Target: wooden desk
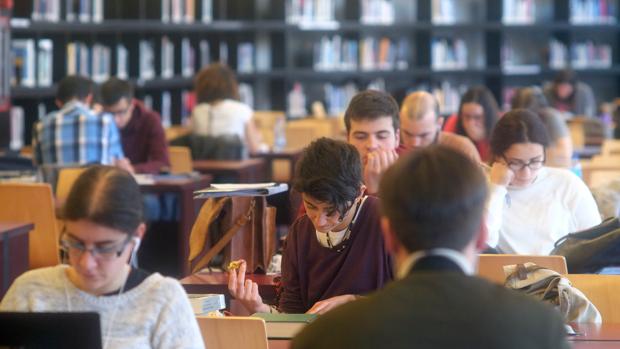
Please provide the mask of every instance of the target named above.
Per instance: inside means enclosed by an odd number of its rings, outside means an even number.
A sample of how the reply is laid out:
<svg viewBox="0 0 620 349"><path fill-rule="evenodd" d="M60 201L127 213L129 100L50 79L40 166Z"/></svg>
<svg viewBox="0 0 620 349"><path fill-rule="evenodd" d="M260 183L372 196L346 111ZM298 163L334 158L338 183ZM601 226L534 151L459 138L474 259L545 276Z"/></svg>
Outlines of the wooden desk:
<svg viewBox="0 0 620 349"><path fill-rule="evenodd" d="M269 339L268 342L268 348L271 349L289 349L291 345L291 340L283 339Z"/></svg>
<svg viewBox="0 0 620 349"><path fill-rule="evenodd" d="M0 269L0 278L2 283L0 291L0 298L2 298L14 280L29 268L29 238L28 233L34 228L34 224L29 223L9 222L0 222L0 259L2 262L2 266Z"/></svg>
<svg viewBox="0 0 620 349"><path fill-rule="evenodd" d="M616 323L606 323L602 324L572 324L572 326L576 332L583 334L581 335L567 337L575 349L609 349L613 348L615 349L620 348L620 324Z"/></svg>
<svg viewBox="0 0 620 349"><path fill-rule="evenodd" d="M194 203L193 192L197 190L206 188L210 185L212 177L207 175L202 175L198 177L182 178L157 178L154 184L144 184L140 185L141 191L145 193L157 194L170 193L178 194L180 214L177 233L178 241L177 247L178 255L178 276L182 276L189 275L190 272L187 264L187 260L189 255L189 237L192 227L197 215L198 204Z"/></svg>
<svg viewBox="0 0 620 349"><path fill-rule="evenodd" d="M266 162L266 178L271 181L276 180L274 179L273 166L274 160L284 160L288 161L289 165L289 173L290 177L289 181L292 181L294 174L295 170L295 166L297 162L300 158L303 152L303 148L297 148L295 149L285 149L278 151L269 152L263 153L251 154L252 158L263 158Z"/></svg>
<svg viewBox="0 0 620 349"><path fill-rule="evenodd" d="M180 280L187 293L213 293L224 294L228 300L230 298L230 294L228 291L228 274L224 272L200 272L184 278ZM274 305L276 297L276 288L275 275L253 274L246 274L246 278L258 283L259 287L259 292L265 303Z"/></svg>
<svg viewBox="0 0 620 349"><path fill-rule="evenodd" d="M225 177L234 179L238 183L264 182L266 178L265 174L266 168L266 163L264 159L256 158L251 159L241 160L197 160L193 161L193 167L195 171L212 175L214 177Z"/></svg>

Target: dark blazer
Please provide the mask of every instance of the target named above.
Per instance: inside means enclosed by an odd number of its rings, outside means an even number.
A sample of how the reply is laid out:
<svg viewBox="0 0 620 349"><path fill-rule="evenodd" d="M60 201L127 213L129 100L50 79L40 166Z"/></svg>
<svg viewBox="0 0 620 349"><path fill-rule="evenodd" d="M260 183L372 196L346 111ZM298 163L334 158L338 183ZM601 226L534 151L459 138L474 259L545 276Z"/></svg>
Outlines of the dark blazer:
<svg viewBox="0 0 620 349"><path fill-rule="evenodd" d="M344 305L322 316L306 327L293 341L293 349L328 348L430 348L487 348L518 349L569 348L565 338L565 330L559 315L550 307L526 296L493 284L479 278L465 275L456 264L446 258L434 256L424 258L416 263L406 278L392 283L385 288L364 299Z"/></svg>

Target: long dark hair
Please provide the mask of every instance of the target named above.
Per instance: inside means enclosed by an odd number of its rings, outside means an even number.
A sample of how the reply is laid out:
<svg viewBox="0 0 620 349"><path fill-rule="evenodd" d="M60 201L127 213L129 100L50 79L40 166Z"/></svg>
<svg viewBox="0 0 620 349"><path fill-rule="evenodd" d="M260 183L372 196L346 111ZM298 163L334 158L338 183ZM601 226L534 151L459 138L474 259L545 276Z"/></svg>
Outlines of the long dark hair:
<svg viewBox="0 0 620 349"><path fill-rule="evenodd" d="M486 136L488 139L498 119L499 112L499 108L495 99L491 92L484 86L474 86L467 90L466 93L462 96L459 107L456 129L456 133L465 136L469 138L463 126L462 111L464 103L475 103L482 106L484 115L484 123L486 131Z"/></svg>
<svg viewBox="0 0 620 349"><path fill-rule="evenodd" d="M115 167L99 165L95 165L85 170L78 178L74 184L69 194L62 213L62 218L70 221L85 220L132 235L143 220L143 213L142 198L139 186L131 174Z"/></svg>

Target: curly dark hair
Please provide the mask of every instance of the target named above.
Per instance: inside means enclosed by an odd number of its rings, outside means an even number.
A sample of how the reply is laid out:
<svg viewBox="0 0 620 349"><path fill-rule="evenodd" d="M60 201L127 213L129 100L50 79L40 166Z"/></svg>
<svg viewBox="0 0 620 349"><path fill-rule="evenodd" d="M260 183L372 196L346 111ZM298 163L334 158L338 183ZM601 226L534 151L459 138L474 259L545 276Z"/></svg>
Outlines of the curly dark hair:
<svg viewBox="0 0 620 349"><path fill-rule="evenodd" d="M362 166L360 156L356 148L347 143L327 138L321 138L314 141L305 149L301 159L297 162L293 187L297 192L306 194L319 201L332 204L341 217L345 214L356 197L360 195L360 187L363 182L362 175Z"/></svg>
<svg viewBox="0 0 620 349"><path fill-rule="evenodd" d="M227 65L220 63L214 63L202 69L195 77L194 82L194 90L196 94L197 103L209 103L225 99L230 99L239 100L238 84L234 73Z"/></svg>

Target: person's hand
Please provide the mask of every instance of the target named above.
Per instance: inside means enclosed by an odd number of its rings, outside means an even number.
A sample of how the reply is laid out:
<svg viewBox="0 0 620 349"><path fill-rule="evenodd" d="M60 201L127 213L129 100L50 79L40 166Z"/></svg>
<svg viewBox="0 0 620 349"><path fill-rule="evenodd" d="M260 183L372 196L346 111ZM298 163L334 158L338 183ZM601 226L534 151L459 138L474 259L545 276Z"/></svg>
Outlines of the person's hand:
<svg viewBox="0 0 620 349"><path fill-rule="evenodd" d="M373 194L377 193L379 189L379 185L381 177L385 170L390 166L398 159L398 155L394 149L387 150L383 149L381 149L368 153L366 157L366 161L363 172L364 182L367 188L367 192Z"/></svg>
<svg viewBox="0 0 620 349"><path fill-rule="evenodd" d="M246 309L252 313L261 312L269 312L269 306L263 303L260 295L258 291L258 284L248 279L246 281L245 276L247 265L244 260L240 260L241 266L237 269L229 270L228 285L228 289L232 297L239 301Z"/></svg>
<svg viewBox="0 0 620 349"><path fill-rule="evenodd" d="M115 166L124 170L128 171L129 173L133 174L136 172L135 171L129 160L126 158L120 158L115 160Z"/></svg>
<svg viewBox="0 0 620 349"><path fill-rule="evenodd" d="M352 301L357 298L355 295L348 294L342 295L329 298L315 303L312 308L307 311L308 314L323 314L341 305Z"/></svg>
<svg viewBox="0 0 620 349"><path fill-rule="evenodd" d="M490 172L490 179L491 183L505 187L508 186L514 177L514 172L503 162L497 161L493 163Z"/></svg>

